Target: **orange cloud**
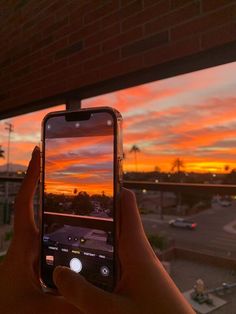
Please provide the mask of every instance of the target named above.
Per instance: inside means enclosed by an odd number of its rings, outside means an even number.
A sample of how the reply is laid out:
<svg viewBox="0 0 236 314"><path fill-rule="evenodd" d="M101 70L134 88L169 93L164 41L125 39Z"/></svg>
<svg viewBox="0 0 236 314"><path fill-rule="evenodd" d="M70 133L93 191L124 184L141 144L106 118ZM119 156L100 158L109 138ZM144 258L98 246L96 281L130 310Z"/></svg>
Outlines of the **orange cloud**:
<svg viewBox="0 0 236 314"><path fill-rule="evenodd" d="M148 85L141 85L141 86L129 88L124 90L122 90L109 94L107 94L92 98L88 99L82 101L82 107L89 107L108 106L116 108L123 114L133 109L146 109L149 102L155 101L156 103L164 99L168 99L168 98L176 96L184 90L180 87L176 88L165 87L159 89L157 85L156 88L152 88Z"/></svg>

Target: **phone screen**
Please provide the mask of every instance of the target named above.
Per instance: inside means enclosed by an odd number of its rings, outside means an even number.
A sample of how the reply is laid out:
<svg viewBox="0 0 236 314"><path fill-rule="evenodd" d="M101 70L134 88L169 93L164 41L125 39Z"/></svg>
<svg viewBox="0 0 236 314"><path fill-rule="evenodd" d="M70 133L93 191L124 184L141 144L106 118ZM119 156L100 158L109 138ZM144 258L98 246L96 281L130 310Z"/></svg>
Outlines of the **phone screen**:
<svg viewBox="0 0 236 314"><path fill-rule="evenodd" d="M114 289L115 269L115 240L114 167L116 122L113 115L108 112L91 112L84 115L79 113L60 114L46 118L44 125L43 154L43 168L42 219L41 278L44 284L50 288L55 288L52 277L53 271L56 266L61 265L69 267L74 271L81 274L90 282L106 290Z"/></svg>

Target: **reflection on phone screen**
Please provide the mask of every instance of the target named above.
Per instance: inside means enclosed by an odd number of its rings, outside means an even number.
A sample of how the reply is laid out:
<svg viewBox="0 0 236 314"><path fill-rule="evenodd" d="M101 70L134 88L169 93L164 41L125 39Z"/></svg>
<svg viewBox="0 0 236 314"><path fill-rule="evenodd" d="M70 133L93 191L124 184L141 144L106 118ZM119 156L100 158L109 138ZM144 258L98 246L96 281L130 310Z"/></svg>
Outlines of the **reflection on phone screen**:
<svg viewBox="0 0 236 314"><path fill-rule="evenodd" d="M64 115L55 116L47 119L44 132L44 169L43 192L43 213L42 256L41 275L47 287L54 287L52 277L53 269L58 265L66 266L86 277L92 283L107 290L112 290L114 283L114 203L113 199L114 181L113 175L114 153L114 133L113 118L109 113L103 112L93 114L86 120L70 119L68 122Z"/></svg>

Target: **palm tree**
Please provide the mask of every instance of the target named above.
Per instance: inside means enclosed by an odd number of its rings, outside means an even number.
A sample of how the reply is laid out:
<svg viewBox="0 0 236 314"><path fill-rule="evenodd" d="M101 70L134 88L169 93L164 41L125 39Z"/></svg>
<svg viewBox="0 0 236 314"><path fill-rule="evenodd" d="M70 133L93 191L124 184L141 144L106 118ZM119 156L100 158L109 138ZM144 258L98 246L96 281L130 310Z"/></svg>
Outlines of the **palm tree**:
<svg viewBox="0 0 236 314"><path fill-rule="evenodd" d="M177 169L177 173L180 173L181 169L181 168L185 168L184 161L179 158L177 158L173 161L171 171L175 171L173 170Z"/></svg>
<svg viewBox="0 0 236 314"><path fill-rule="evenodd" d="M230 166L226 164L224 167L225 172L228 172L230 170Z"/></svg>
<svg viewBox="0 0 236 314"><path fill-rule="evenodd" d="M2 148L1 144L0 147L0 158L5 158L4 152L5 153L3 149Z"/></svg>
<svg viewBox="0 0 236 314"><path fill-rule="evenodd" d="M129 152L132 153L134 153L135 159L135 165L136 173L138 170L137 155L137 153L141 152L140 151L139 147L137 145L133 145Z"/></svg>

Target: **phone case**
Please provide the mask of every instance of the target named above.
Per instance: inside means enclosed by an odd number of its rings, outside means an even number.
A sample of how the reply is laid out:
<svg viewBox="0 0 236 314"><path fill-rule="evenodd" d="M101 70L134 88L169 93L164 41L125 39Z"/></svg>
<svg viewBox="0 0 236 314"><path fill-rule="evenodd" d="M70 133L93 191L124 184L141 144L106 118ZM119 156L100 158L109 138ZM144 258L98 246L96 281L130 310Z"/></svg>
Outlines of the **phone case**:
<svg viewBox="0 0 236 314"><path fill-rule="evenodd" d="M46 285L42 277L42 255L43 227L43 197L44 193L43 188L44 182L45 150L45 126L48 119L62 115L74 114L83 113L92 113L106 112L110 113L113 117L114 125L114 168L113 166L114 175L113 185L114 191L114 216L115 228L114 259L115 267L114 284L113 289L115 289L117 283L120 277L120 265L118 255L119 222L119 211L120 195L122 184L122 176L123 172L122 168L123 154L122 131L122 116L116 109L108 107L98 107L96 108L88 108L76 110L70 110L54 112L50 113L46 115L42 122L42 135L41 139L42 143L41 148L42 148L41 159L40 184L40 195L41 193L40 202L40 213L39 217L40 235L40 263L39 267L40 271L40 280L42 288L45 292L50 293L57 294L57 290Z"/></svg>

